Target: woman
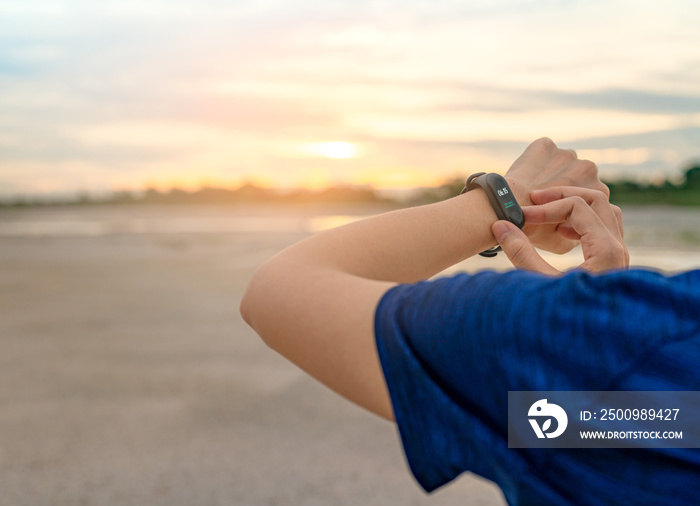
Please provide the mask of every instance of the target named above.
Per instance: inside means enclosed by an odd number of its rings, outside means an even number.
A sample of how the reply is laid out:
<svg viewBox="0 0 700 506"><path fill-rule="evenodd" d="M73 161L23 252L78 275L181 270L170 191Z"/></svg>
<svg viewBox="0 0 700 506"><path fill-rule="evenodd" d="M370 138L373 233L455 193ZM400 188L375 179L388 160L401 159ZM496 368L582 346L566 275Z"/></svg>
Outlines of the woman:
<svg viewBox="0 0 700 506"><path fill-rule="evenodd" d="M700 456L695 450L589 450L510 449L507 443L507 391L584 390L700 390L700 376L692 366L678 370L679 360L692 364L700 355L700 272L691 272L671 279L649 271L626 271L630 259L624 244L621 211L608 202L608 190L598 179L596 165L558 147L547 138L533 142L508 170L506 180L522 209L526 223L522 230L509 221L499 220L486 191L479 188L439 203L387 213L315 235L279 253L256 272L241 303L241 314L267 344L344 397L389 420L396 420L411 470L428 492L469 470L498 483L510 504L664 503L672 492L675 503L697 501ZM450 266L498 243L518 270L501 274L490 272L424 281ZM563 254L580 242L585 259L578 269L562 275L540 257L533 246Z"/></svg>

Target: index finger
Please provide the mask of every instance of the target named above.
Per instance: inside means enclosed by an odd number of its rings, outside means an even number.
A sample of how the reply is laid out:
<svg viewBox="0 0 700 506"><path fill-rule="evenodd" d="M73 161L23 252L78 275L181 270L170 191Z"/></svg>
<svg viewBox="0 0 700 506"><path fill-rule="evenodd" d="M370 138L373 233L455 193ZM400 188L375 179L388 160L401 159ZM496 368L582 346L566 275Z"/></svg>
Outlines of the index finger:
<svg viewBox="0 0 700 506"><path fill-rule="evenodd" d="M591 207L600 218L603 223L614 236L621 240L623 236L622 215L618 208L610 204L607 195L600 191L580 187L564 186L559 186L540 190L536 190L531 193L531 200L536 204L544 204L571 197L580 197Z"/></svg>

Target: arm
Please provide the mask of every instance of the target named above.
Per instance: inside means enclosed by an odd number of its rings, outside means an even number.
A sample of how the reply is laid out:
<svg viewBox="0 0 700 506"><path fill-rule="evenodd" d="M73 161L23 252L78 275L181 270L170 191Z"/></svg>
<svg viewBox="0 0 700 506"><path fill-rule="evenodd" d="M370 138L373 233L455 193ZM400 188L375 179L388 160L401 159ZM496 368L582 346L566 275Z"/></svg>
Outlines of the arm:
<svg viewBox="0 0 700 506"><path fill-rule="evenodd" d="M373 322L374 311L381 296L396 283L417 281L431 276L469 256L492 246L495 241L489 227L497 220L484 192L474 191L440 203L388 213L318 234L283 251L260 268L255 274L241 303L242 315L268 345L343 396L387 418L392 418L389 400L375 348Z"/></svg>
<svg viewBox="0 0 700 506"><path fill-rule="evenodd" d="M482 191L473 191L440 203L388 213L322 233L307 239L281 252L256 272L241 303L241 314L268 345L337 392L360 405L386 418L392 418L391 406L375 348L373 322L375 309L382 295L395 284L413 282L430 277L450 266L497 243L490 227L498 220ZM567 184L603 189L593 163L578 160L572 151L559 149L547 138L532 143L505 176L519 201L525 205L530 204L529 193L536 188ZM525 232L538 245L554 251L568 251L575 243L571 235L557 234L554 223L525 226Z"/></svg>

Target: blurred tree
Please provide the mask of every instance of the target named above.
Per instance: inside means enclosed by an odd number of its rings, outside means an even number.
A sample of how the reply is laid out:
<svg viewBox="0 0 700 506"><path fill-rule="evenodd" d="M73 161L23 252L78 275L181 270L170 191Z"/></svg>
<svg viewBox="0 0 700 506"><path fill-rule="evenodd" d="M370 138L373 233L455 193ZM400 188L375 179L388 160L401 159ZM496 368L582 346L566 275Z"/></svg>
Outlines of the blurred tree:
<svg viewBox="0 0 700 506"><path fill-rule="evenodd" d="M685 171L685 179L682 185L683 189L700 190L700 166L694 166Z"/></svg>

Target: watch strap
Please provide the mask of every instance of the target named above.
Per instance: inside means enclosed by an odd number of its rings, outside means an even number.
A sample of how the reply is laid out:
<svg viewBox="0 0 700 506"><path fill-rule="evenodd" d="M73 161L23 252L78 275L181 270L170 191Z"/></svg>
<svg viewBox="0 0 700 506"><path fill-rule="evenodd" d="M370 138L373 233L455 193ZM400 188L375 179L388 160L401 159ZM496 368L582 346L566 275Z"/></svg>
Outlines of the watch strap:
<svg viewBox="0 0 700 506"><path fill-rule="evenodd" d="M500 174L480 172L471 175L467 180L464 188L461 194L477 188L482 188L487 196L492 207L498 219L512 222L517 226L522 229L524 222L524 216L521 209L506 180ZM500 244L494 247L479 253L482 257L494 257L501 249Z"/></svg>

